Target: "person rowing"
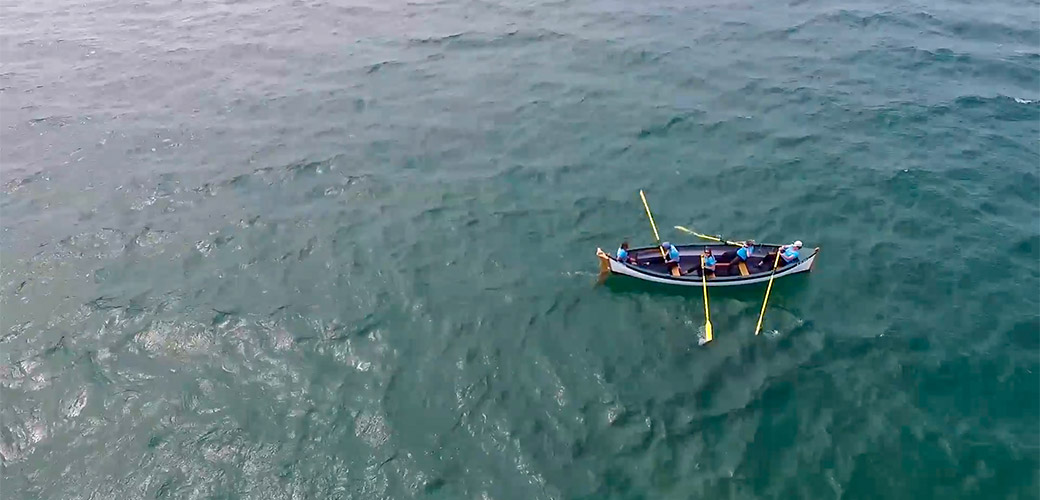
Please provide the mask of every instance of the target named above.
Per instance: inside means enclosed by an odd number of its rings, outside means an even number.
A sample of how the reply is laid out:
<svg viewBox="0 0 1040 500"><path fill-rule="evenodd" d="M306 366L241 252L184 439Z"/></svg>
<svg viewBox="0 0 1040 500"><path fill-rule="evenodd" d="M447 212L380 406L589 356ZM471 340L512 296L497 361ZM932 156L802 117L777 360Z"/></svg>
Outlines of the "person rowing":
<svg viewBox="0 0 1040 500"><path fill-rule="evenodd" d="M678 266L681 273L681 267L679 267L680 256L680 252L675 246L668 242L661 242L661 248L665 257L665 263L668 267L670 269Z"/></svg>
<svg viewBox="0 0 1040 500"><path fill-rule="evenodd" d="M785 245L780 248L781 254L781 258L785 265L800 262L800 250L803 246L802 241L798 240L790 245Z"/></svg>
<svg viewBox="0 0 1040 500"><path fill-rule="evenodd" d="M794 264L802 260L800 252L802 248L802 241L798 240L793 243L784 245L780 247L780 259L783 263L783 265Z"/></svg>
<svg viewBox="0 0 1040 500"><path fill-rule="evenodd" d="M688 274L697 274L699 277L702 273L707 272L707 276L713 276L715 271L717 260L713 255L710 248L706 247L705 246L702 257L689 272Z"/></svg>
<svg viewBox="0 0 1040 500"><path fill-rule="evenodd" d="M802 247L802 243L799 239L792 244L780 246L778 250L780 253L780 260L777 264L777 267L784 267L788 265L800 262L800 250ZM769 254L763 264L768 267L771 263L775 261L775 254Z"/></svg>
<svg viewBox="0 0 1040 500"><path fill-rule="evenodd" d="M621 245L617 251L617 260L624 263L635 265L637 264L637 260L629 254L628 249L629 249L629 245L628 241L623 241Z"/></svg>
<svg viewBox="0 0 1040 500"><path fill-rule="evenodd" d="M662 242L661 247L665 253L666 257L666 263L673 264L678 264L680 259L680 252L675 246L668 242Z"/></svg>
<svg viewBox="0 0 1040 500"><path fill-rule="evenodd" d="M721 257L721 262L732 263L738 261L742 261L746 263L753 253L755 249L756 244L754 240L747 240L740 245L742 246L734 252L733 251L725 252Z"/></svg>

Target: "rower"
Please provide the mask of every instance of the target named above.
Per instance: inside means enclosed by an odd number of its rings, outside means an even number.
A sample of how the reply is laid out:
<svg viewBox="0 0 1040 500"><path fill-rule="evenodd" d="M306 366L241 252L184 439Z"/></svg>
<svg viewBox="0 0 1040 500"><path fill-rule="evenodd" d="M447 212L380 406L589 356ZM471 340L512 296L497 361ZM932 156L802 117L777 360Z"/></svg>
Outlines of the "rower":
<svg viewBox="0 0 1040 500"><path fill-rule="evenodd" d="M742 247L737 250L736 254L739 259L745 262L748 262L748 260L752 255L755 249L755 244L756 244L754 240L749 240L744 242Z"/></svg>
<svg viewBox="0 0 1040 500"><path fill-rule="evenodd" d="M692 274L696 273L699 277L704 272L709 273L706 275L710 276L714 275L717 261L715 257L713 256L710 248L705 247L703 253L702 259L698 261L688 274ZM701 266L703 261L703 267Z"/></svg>
<svg viewBox="0 0 1040 500"><path fill-rule="evenodd" d="M628 251L629 247L629 243L627 241L623 241L617 252L617 260L621 262L635 265L637 262L635 258L631 256Z"/></svg>
<svg viewBox="0 0 1040 500"><path fill-rule="evenodd" d="M781 259L784 265L800 262L800 250L803 244L799 239L791 245L785 245L780 248L781 254Z"/></svg>
<svg viewBox="0 0 1040 500"><path fill-rule="evenodd" d="M680 259L680 252L676 247L668 242L662 242L661 247L665 255L665 263L672 271L672 275L681 275L681 268L679 263Z"/></svg>
<svg viewBox="0 0 1040 500"><path fill-rule="evenodd" d="M735 261L742 261L746 263L751 256L755 249L755 240L749 240L742 243L740 248L735 251L725 252L721 257L722 262L731 263Z"/></svg>
<svg viewBox="0 0 1040 500"><path fill-rule="evenodd" d="M800 250L802 247L802 242L799 240L790 245L781 245L778 250L780 253L780 260L777 264L777 267L783 267L800 261ZM763 264L763 265L768 267L776 258L775 254L769 254Z"/></svg>
<svg viewBox="0 0 1040 500"><path fill-rule="evenodd" d="M662 242L661 247L664 251L666 255L666 262L670 264L678 264L680 259L680 255L679 251L675 246L668 242Z"/></svg>
<svg viewBox="0 0 1040 500"><path fill-rule="evenodd" d="M735 267L739 271L741 276L748 276L750 272L748 267L750 258L755 250L755 240L747 240L734 252L725 252L719 262Z"/></svg>

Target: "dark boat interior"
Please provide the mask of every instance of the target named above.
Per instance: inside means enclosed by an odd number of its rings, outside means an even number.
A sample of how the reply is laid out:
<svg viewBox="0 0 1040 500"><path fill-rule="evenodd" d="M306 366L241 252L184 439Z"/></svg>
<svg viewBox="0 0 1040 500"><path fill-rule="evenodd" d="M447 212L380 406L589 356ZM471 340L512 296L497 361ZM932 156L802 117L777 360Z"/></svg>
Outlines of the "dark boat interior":
<svg viewBox="0 0 1040 500"><path fill-rule="evenodd" d="M739 247L725 244L709 244L707 245L675 245L680 253L679 266L682 278L701 279L698 272L690 272L699 266L700 258L705 248L709 248L717 261L715 273L716 278L752 276L770 272L778 245L758 245L745 265L740 265L735 257L735 253ZM629 255L637 260L635 267L664 275L675 276L671 269L672 265L666 263L658 247L629 249ZM778 272L796 264L785 266L781 262ZM730 258L734 258L732 264L725 264Z"/></svg>

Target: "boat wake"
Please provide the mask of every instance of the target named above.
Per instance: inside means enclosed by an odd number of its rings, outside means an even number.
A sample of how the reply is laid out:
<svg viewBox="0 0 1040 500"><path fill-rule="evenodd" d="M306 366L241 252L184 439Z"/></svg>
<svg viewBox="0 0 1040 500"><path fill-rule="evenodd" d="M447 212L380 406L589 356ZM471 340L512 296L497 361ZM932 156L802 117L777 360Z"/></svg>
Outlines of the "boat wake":
<svg viewBox="0 0 1040 500"><path fill-rule="evenodd" d="M592 277L598 276L599 273L595 272L587 271L566 271L561 273L561 275L570 277L579 276L594 276Z"/></svg>

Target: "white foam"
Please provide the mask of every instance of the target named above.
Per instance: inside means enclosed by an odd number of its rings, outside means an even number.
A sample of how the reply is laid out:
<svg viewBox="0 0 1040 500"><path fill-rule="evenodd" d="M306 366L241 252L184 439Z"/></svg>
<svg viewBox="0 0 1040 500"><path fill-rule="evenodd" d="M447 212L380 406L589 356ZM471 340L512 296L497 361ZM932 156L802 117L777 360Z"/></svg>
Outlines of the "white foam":
<svg viewBox="0 0 1040 500"><path fill-rule="evenodd" d="M709 342L706 338L706 330L705 326L702 322L698 328L697 336L698 340L698 346L702 346Z"/></svg>

